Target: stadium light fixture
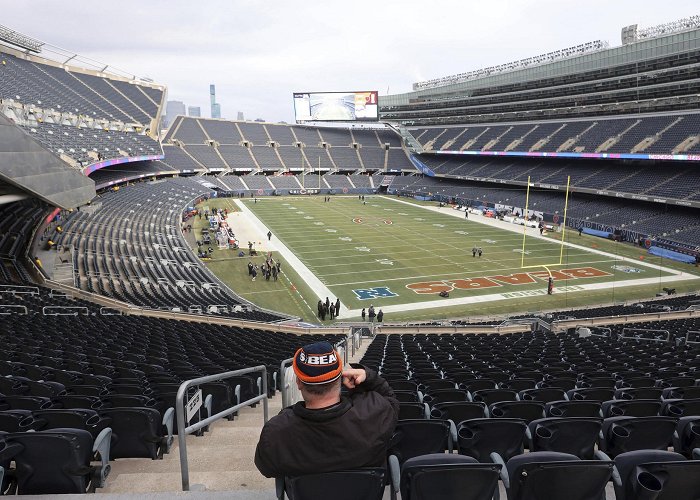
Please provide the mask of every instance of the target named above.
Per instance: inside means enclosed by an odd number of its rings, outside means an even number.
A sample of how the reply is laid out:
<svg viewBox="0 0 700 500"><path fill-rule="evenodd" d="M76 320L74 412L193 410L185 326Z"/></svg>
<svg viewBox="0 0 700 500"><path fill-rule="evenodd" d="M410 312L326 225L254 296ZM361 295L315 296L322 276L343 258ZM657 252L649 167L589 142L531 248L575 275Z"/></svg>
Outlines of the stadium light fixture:
<svg viewBox="0 0 700 500"><path fill-rule="evenodd" d="M607 41L596 40L591 42L537 56L524 59L495 66L484 68L469 72L449 76L417 83L413 84L413 91L424 90L464 82L475 79L492 75L539 65L585 54L591 52L600 50L610 47Z"/></svg>
<svg viewBox="0 0 700 500"><path fill-rule="evenodd" d="M37 53L41 53L41 48L45 43L23 34L22 34L3 25L0 25L0 41L22 48L31 52Z"/></svg>

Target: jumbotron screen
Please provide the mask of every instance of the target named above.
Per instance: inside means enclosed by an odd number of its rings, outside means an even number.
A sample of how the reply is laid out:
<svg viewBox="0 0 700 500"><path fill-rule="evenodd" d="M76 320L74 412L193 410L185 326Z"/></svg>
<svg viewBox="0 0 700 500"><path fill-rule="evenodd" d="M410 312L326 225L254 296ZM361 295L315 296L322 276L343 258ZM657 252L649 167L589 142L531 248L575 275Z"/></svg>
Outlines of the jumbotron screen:
<svg viewBox="0 0 700 500"><path fill-rule="evenodd" d="M302 92L294 93L295 118L297 122L318 121L378 121L378 91L363 91L361 92Z"/></svg>

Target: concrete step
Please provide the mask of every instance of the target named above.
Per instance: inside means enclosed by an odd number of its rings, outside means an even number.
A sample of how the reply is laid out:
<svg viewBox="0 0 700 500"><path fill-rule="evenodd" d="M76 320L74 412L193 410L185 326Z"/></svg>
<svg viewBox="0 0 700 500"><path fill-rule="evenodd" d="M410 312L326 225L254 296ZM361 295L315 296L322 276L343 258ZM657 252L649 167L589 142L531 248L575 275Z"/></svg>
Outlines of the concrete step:
<svg viewBox="0 0 700 500"><path fill-rule="evenodd" d="M203 484L207 490L214 491L237 490L274 490L274 479L265 478L256 471L241 471L229 469L222 471L190 471L190 485ZM179 471L175 472L126 473L120 474L116 477L109 477L107 487L101 490L102 493L129 493L178 491L182 490L181 475ZM217 457L221 460L225 460L225 457Z"/></svg>

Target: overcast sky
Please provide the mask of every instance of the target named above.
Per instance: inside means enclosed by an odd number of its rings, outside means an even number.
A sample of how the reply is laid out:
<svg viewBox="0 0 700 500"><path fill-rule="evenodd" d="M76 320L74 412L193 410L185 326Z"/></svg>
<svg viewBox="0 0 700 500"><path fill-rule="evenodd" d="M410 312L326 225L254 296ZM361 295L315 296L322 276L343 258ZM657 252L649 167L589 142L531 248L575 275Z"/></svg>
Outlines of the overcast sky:
<svg viewBox="0 0 700 500"><path fill-rule="evenodd" d="M689 0L477 0L354 0L350 1L284 0L127 0L90 2L83 0L2 0L1 24L51 44L138 75L148 77L168 87L168 98L201 107L203 116L209 116L208 85L214 82L224 118L234 119L240 110L247 119L263 118L268 121L293 121L292 91L379 90L380 95L410 92L412 83L520 59L598 39L620 46L620 28L632 24L647 27L700 13Z"/></svg>

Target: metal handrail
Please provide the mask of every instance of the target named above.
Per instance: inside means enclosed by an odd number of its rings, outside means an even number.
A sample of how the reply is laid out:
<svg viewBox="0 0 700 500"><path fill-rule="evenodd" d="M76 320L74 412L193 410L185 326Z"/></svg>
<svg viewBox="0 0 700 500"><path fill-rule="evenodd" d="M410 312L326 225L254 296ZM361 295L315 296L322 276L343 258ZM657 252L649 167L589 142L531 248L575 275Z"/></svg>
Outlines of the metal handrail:
<svg viewBox="0 0 700 500"><path fill-rule="evenodd" d="M282 404L282 409L290 406L289 386L287 383L285 376L286 368L292 364L294 358L290 358L283 360L280 364L280 381Z"/></svg>
<svg viewBox="0 0 700 500"><path fill-rule="evenodd" d="M182 491L190 491L189 472L186 443L186 436L203 428L218 420L236 412L243 407L250 406L259 402L263 401L263 411L264 423L268 422L268 399L267 368L263 365L225 372L189 380L182 383L177 391L176 400L176 414L178 429L178 438L182 483ZM261 394L238 404L191 425L186 426L185 417L185 395L190 387L207 383L225 380L229 378L256 372L262 372L262 390Z"/></svg>
<svg viewBox="0 0 700 500"><path fill-rule="evenodd" d="M700 344L700 341L691 341L690 338L691 334L700 334L700 331L688 330L686 333L685 339L687 344Z"/></svg>
<svg viewBox="0 0 700 500"><path fill-rule="evenodd" d="M670 332L667 330L650 329L636 328L623 328L620 338L625 339L637 340L655 342L669 342L670 338ZM634 336L635 332L644 334L648 332L653 333L661 333L665 334L665 339L651 338L638 337ZM631 336L626 336L627 333L631 333Z"/></svg>
<svg viewBox="0 0 700 500"><path fill-rule="evenodd" d="M13 314L11 311L16 309L22 311L24 316L28 314L28 309L25 305L4 304L0 304L0 315L6 315ZM3 312L4 309L7 312Z"/></svg>

